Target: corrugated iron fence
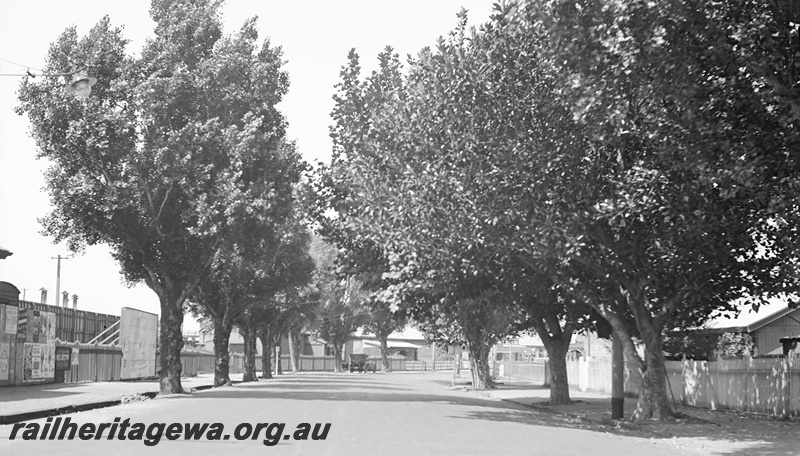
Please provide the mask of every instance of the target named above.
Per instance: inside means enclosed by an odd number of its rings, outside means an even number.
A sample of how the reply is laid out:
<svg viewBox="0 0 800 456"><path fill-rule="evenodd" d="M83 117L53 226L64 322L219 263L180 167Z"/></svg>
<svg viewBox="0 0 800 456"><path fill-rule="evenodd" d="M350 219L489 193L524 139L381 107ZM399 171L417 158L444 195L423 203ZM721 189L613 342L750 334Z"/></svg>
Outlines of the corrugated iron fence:
<svg viewBox="0 0 800 456"><path fill-rule="evenodd" d="M70 383L116 381L120 380L122 353L121 348L115 345L101 345L97 344L85 345L78 343L57 343L57 346L65 346L73 348L70 369L64 371L64 383ZM77 355L77 359L73 358Z"/></svg>

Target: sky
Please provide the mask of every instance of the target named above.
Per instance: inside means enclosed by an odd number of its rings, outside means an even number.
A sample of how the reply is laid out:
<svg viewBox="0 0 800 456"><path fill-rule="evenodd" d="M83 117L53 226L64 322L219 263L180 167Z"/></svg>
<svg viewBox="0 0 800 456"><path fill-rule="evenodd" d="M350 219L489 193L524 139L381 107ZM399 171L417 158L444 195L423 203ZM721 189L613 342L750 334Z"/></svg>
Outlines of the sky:
<svg viewBox="0 0 800 456"><path fill-rule="evenodd" d="M377 67L377 54L389 44L403 57L435 44L437 37L448 34L457 24L456 15L462 7L469 11L470 24L478 25L486 21L491 13L493 0L407 0L401 1L367 0L360 1L310 0L299 2L264 0L227 0L221 9L226 33L234 33L247 18L257 16L261 39L269 37L271 44L282 46L291 83L289 92L280 106L289 123L288 136L297 142L299 150L308 162L326 161L330 158L331 145L328 133L334 88L349 50L355 48L360 57L364 75ZM38 220L50 211L49 197L44 189L43 171L49 166L46 161L36 159L36 145L30 137L28 120L13 113L20 77L0 75L0 246L14 253L0 263L0 281L13 283L27 300L39 302L41 287L48 290L48 304L54 304L58 255L71 257L61 261L60 290L78 296L78 309L118 315L122 306L160 314L157 295L143 284L128 288L122 281L118 266L105 246L90 246L83 254L73 255L62 245L54 244L52 238L41 235ZM46 0L0 1L0 74L24 73L26 68L41 69L50 44L64 29L74 25L81 37L106 14L113 26L124 26L124 36L130 40L128 53L137 54L155 26L149 15L150 2L145 0L110 1L84 0L76 2ZM184 330L196 329L196 322L187 320Z"/></svg>

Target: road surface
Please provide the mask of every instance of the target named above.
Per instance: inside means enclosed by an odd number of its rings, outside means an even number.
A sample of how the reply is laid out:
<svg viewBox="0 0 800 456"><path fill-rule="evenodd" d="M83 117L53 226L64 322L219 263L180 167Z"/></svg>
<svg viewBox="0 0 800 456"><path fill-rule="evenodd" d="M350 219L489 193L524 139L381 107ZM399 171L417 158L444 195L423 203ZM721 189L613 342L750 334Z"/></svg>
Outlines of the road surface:
<svg viewBox="0 0 800 456"><path fill-rule="evenodd" d="M448 374L424 372L416 373L398 372L389 374L311 373L289 374L277 379L149 400L69 415L16 425L0 426L0 455L116 455L120 454L217 455L227 456L275 454L354 455L639 455L704 454L700 449L668 439L652 439L596 427L510 403L487 399L449 388ZM68 437L71 428L76 428L74 440L58 440L59 432ZM196 438L186 439L186 427L193 427Z"/></svg>

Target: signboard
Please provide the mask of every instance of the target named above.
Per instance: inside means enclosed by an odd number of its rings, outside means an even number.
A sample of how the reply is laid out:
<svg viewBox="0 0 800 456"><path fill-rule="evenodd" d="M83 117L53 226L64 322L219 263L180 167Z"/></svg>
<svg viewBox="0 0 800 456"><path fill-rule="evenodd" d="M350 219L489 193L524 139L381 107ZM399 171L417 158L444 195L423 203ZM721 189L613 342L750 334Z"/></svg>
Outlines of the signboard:
<svg viewBox="0 0 800 456"><path fill-rule="evenodd" d="M56 313L29 309L20 309L18 315L17 333L18 347L18 355L21 344L22 366L22 382L28 382L40 381L54 377L55 369L55 349Z"/></svg>
<svg viewBox="0 0 800 456"><path fill-rule="evenodd" d="M75 347L72 350L71 365L74 366L78 366L79 364L79 348Z"/></svg>
<svg viewBox="0 0 800 456"><path fill-rule="evenodd" d="M69 370L71 366L72 347L64 346L55 347L55 370Z"/></svg>
<svg viewBox="0 0 800 456"><path fill-rule="evenodd" d="M55 344L25 343L23 353L23 381L33 381L42 380L54 377L55 352Z"/></svg>
<svg viewBox="0 0 800 456"><path fill-rule="evenodd" d="M28 309L18 309L18 317L17 328L16 333L18 342L25 342L27 335L27 329Z"/></svg>
<svg viewBox="0 0 800 456"><path fill-rule="evenodd" d="M2 318L3 323L2 325L3 329L1 332L8 335L12 335L17 333L17 326L18 308L14 306L6 305L2 305L0 308L0 318Z"/></svg>
<svg viewBox="0 0 800 456"><path fill-rule="evenodd" d="M15 356L13 352L17 329L18 308L7 304L0 304L0 381L6 381L13 380L13 372L11 372L13 365L12 360Z"/></svg>
<svg viewBox="0 0 800 456"><path fill-rule="evenodd" d="M9 365L11 353L10 343L0 343L0 380L9 380Z"/></svg>
<svg viewBox="0 0 800 456"><path fill-rule="evenodd" d="M120 379L128 379L148 377L156 375L156 345L158 330L158 315L126 307L122 307L120 315L120 345L122 349L122 362Z"/></svg>

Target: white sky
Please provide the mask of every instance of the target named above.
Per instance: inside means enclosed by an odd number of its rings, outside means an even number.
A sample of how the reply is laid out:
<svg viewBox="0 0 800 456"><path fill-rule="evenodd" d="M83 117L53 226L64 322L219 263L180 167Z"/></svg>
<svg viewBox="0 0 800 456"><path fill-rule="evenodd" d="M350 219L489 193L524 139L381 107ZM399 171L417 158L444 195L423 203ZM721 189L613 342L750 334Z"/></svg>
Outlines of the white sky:
<svg viewBox="0 0 800 456"><path fill-rule="evenodd" d="M485 22L491 13L493 0L453 0L355 1L317 0L295 1L253 0L227 0L222 9L227 33L234 32L247 17L259 16L260 40L268 36L272 44L282 46L291 80L290 92L280 107L289 121L288 137L297 140L300 151L308 161L328 160L331 148L328 131L333 89L349 49L356 48L365 74L375 68L377 54L387 45L392 45L403 59L410 53L414 55L424 46L434 46L436 38L453 29L457 21L456 14L462 6L470 11L470 25ZM17 105L16 92L20 78L3 76L0 80L0 246L12 251L13 255L0 262L0 280L15 284L28 300L39 302L41 287L48 288L48 303L53 305L56 285L56 261L50 257L69 254L65 247L52 244L52 239L39 234L40 226L36 219L49 212L49 198L43 190L45 162L34 158L36 146L29 136L27 119L14 114L13 107ZM49 45L67 27L76 25L81 37L104 15L109 15L114 26L123 25L125 37L131 40L129 53L137 53L154 28L149 13L150 2L145 0L112 1L84 0L77 2L45 0L0 0L0 60L0 73L21 73L27 67L41 69ZM118 267L104 246L94 246L83 255L61 262L61 291L79 295L78 309L118 315L123 305L159 314L158 298L144 284L130 289L122 284ZM185 329L195 329L195 324L187 322ZM5 60L24 65L19 67Z"/></svg>

